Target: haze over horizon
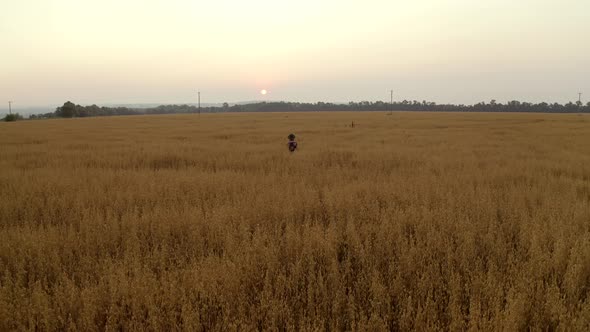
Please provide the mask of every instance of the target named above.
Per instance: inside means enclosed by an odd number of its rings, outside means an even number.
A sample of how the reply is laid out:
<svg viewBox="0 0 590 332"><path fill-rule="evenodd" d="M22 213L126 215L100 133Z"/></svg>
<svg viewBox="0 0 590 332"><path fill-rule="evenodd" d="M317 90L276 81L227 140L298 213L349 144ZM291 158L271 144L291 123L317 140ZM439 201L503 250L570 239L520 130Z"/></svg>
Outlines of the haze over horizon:
<svg viewBox="0 0 590 332"><path fill-rule="evenodd" d="M584 42L590 29L590 2L581 0L535 0L480 2L461 0L380 1L319 1L304 0L295 2L263 0L248 1L132 0L123 1L55 0L21 0L0 4L0 40L3 46L0 68L0 113L7 109L6 101L15 100L15 107L59 105L67 100L85 104L195 103L200 89L203 103L237 102L246 100L331 101L389 100L389 90L394 89L394 100L427 100L442 103L473 103L495 99L502 103L509 100L560 102L576 101L580 91L590 100L590 43ZM269 94L259 94L265 88Z"/></svg>

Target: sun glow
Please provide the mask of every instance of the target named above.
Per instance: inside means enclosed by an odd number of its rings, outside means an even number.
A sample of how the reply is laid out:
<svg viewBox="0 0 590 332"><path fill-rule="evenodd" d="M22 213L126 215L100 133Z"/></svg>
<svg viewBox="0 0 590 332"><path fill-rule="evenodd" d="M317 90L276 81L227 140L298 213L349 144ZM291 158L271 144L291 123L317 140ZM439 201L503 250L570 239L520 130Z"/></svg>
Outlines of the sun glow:
<svg viewBox="0 0 590 332"><path fill-rule="evenodd" d="M260 92L261 95L266 95L268 93L266 89L262 89Z"/></svg>

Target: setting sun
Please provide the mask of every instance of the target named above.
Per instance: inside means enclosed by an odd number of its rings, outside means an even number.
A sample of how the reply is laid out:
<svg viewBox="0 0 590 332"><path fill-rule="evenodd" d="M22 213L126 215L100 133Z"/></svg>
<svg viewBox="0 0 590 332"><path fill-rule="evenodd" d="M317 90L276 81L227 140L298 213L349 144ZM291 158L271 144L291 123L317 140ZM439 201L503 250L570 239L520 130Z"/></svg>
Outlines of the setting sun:
<svg viewBox="0 0 590 332"><path fill-rule="evenodd" d="M266 95L267 94L267 90L263 89L260 91L261 96L262 95Z"/></svg>

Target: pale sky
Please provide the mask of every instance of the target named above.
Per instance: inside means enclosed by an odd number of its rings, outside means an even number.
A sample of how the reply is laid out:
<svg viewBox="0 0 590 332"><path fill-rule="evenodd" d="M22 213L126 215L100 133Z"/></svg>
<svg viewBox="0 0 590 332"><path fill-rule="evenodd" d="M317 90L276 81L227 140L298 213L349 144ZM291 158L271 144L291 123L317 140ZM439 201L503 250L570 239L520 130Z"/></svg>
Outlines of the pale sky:
<svg viewBox="0 0 590 332"><path fill-rule="evenodd" d="M394 100L412 99L459 103L471 103L495 99L502 103L509 100L565 102L577 100L578 91L590 98L590 0L369 0L361 1L339 0L247 0L0 0L0 113L7 107L6 101L14 100L14 107L59 105L68 100L81 104L146 103L192 103L197 101L197 89L202 92L202 102L232 102L263 99L312 102L319 101L344 102L366 100L389 100L389 90L394 89ZM268 90L266 97L259 94L262 89Z"/></svg>

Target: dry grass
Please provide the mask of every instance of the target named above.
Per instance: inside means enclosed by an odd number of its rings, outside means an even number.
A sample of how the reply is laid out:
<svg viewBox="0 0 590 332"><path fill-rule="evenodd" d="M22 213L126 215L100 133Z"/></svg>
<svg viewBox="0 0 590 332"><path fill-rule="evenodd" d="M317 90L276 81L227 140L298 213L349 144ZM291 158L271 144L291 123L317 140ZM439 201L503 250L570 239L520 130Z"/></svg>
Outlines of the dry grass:
<svg viewBox="0 0 590 332"><path fill-rule="evenodd" d="M501 114L354 113L304 114L234 114L120 117L0 123L0 330L453 330L587 330L590 326L590 117L577 115ZM289 155L286 146L286 134L299 134L300 151ZM354 120L355 128L346 127Z"/></svg>

